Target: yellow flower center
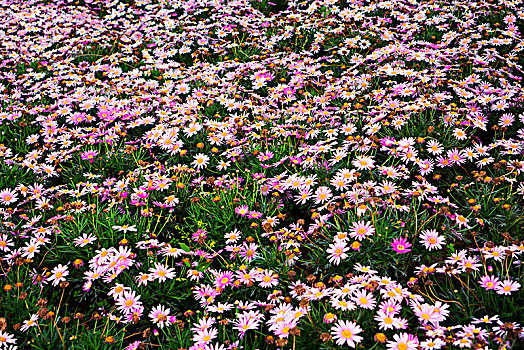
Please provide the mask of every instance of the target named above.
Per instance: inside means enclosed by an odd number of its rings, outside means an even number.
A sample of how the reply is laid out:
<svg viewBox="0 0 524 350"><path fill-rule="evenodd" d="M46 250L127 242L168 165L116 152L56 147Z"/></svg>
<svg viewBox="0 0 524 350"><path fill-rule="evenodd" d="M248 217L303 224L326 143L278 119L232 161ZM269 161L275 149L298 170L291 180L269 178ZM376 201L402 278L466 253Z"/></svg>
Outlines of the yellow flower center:
<svg viewBox="0 0 524 350"><path fill-rule="evenodd" d="M351 338L352 336L352 332L348 330L344 330L342 333L342 337L346 338L347 339Z"/></svg>

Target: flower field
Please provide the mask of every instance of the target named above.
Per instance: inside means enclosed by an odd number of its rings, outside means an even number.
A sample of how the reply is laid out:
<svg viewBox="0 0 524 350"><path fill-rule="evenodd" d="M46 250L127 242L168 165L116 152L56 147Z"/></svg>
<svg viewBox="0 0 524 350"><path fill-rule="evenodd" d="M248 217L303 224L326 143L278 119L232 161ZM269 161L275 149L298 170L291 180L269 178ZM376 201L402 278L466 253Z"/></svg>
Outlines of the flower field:
<svg viewBox="0 0 524 350"><path fill-rule="evenodd" d="M250 0L83 0L71 1L2 0L0 6L0 349L163 349L167 350L344 349L524 349L524 70L524 5L522 0L390 0Z"/></svg>

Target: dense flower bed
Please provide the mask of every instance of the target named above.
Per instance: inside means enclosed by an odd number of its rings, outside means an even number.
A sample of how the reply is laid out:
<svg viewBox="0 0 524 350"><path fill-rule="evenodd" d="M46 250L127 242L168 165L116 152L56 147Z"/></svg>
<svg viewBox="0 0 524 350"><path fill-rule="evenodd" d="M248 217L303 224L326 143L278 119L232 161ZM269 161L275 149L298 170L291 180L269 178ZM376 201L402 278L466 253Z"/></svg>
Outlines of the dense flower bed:
<svg viewBox="0 0 524 350"><path fill-rule="evenodd" d="M522 347L524 219L523 211L524 95L522 81L524 13L522 1L424 1L248 0L2 1L0 6L0 124L0 269L0 349L275 349L505 349Z"/></svg>

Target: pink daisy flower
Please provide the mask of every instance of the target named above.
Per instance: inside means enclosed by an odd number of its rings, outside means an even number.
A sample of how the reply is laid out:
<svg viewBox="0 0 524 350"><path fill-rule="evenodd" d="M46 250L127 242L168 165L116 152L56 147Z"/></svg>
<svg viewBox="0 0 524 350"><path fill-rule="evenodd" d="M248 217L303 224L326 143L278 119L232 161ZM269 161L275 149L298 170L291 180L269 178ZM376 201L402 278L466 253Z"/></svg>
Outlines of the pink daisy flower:
<svg viewBox="0 0 524 350"><path fill-rule="evenodd" d="M201 331L198 331L197 334L193 337L193 341L199 343L207 343L216 338L217 334L218 334L218 330L214 328L208 328L210 329L205 329Z"/></svg>
<svg viewBox="0 0 524 350"><path fill-rule="evenodd" d="M397 334L393 335L393 340L387 342L387 346L389 350L416 350L418 346L418 342L417 338L410 334L406 333Z"/></svg>
<svg viewBox="0 0 524 350"><path fill-rule="evenodd" d="M515 281L512 281L508 279L499 284L497 290L497 294L506 295L510 295L511 293L519 290L521 286L521 284Z"/></svg>
<svg viewBox="0 0 524 350"><path fill-rule="evenodd" d="M17 198L14 192L13 193L10 189L6 189L0 192L0 201L1 203L6 205L14 202L18 199Z"/></svg>
<svg viewBox="0 0 524 350"><path fill-rule="evenodd" d="M392 247L395 252L399 254L407 253L408 252L412 250L408 248L412 246L411 245L405 238L401 237L402 238L395 238L391 244Z"/></svg>
<svg viewBox="0 0 524 350"><path fill-rule="evenodd" d="M91 234L92 235L85 234L84 232L83 236L81 236L75 239L74 242L76 246L83 247L95 241L96 241L97 238Z"/></svg>
<svg viewBox="0 0 524 350"><path fill-rule="evenodd" d="M160 328L162 328L167 325L167 326L171 323L169 317L170 310L169 308L165 309L162 305L158 305L157 307L153 308L151 312L150 311L149 316L154 324L158 324Z"/></svg>
<svg viewBox="0 0 524 350"><path fill-rule="evenodd" d="M330 188L326 186L321 186L316 190L315 195L315 204L324 203L327 201L332 197L332 193Z"/></svg>
<svg viewBox="0 0 524 350"><path fill-rule="evenodd" d="M376 301L372 294L368 293L364 290L360 290L360 291L355 292L354 296L352 299L355 303L356 305L361 307L365 309L374 309L375 305L376 305Z"/></svg>
<svg viewBox="0 0 524 350"><path fill-rule="evenodd" d="M374 160L370 157L368 157L358 156L352 163L353 166L359 170L369 170L373 168L374 166Z"/></svg>
<svg viewBox="0 0 524 350"><path fill-rule="evenodd" d="M258 276L257 277L258 281L260 282L260 286L263 288L267 288L275 286L278 284L278 274L274 273L270 270L266 270Z"/></svg>
<svg viewBox="0 0 524 350"><path fill-rule="evenodd" d="M155 263L155 264L154 268L150 268L149 270L151 273L152 278L159 281L160 282L164 282L168 279L173 279L175 276L175 270L159 263Z"/></svg>
<svg viewBox="0 0 524 350"><path fill-rule="evenodd" d="M348 256L345 252L349 249L344 241L335 241L335 243L330 244L329 249L326 250L329 255L328 259L330 263L334 263L332 264L337 265L341 262L340 261L348 257Z"/></svg>
<svg viewBox="0 0 524 350"><path fill-rule="evenodd" d="M419 243L424 244L425 248L431 251L431 250L436 249L441 249L443 244L445 244L445 239L444 237L439 235L437 231L432 229L433 230L425 230L421 232L420 237L421 239Z"/></svg>
<svg viewBox="0 0 524 350"><path fill-rule="evenodd" d="M479 282L481 286L487 290L492 290L499 289L500 287L500 282L498 278L493 276L482 276Z"/></svg>
<svg viewBox="0 0 524 350"><path fill-rule="evenodd" d="M116 303L118 307L118 309L126 313L132 313L138 310L142 309L142 304L139 300L141 296L136 294L134 291L128 291L124 290L122 294L118 296L118 299Z"/></svg>
<svg viewBox="0 0 524 350"><path fill-rule="evenodd" d="M215 287L219 288L223 288L229 285L233 282L233 278L234 274L230 271L225 271L227 272L219 273L216 277L214 283Z"/></svg>
<svg viewBox="0 0 524 350"><path fill-rule="evenodd" d="M258 245L254 243L250 243L249 245L244 242L244 243L240 251L240 253L248 262L259 256L258 255L257 250L259 246Z"/></svg>
<svg viewBox="0 0 524 350"><path fill-rule="evenodd" d="M349 321L345 321L341 320L336 323L336 325L331 329L331 333L337 345L344 345L346 344L350 347L355 348L356 344L361 342L363 338L357 335L363 331L356 323Z"/></svg>
<svg viewBox="0 0 524 350"><path fill-rule="evenodd" d="M247 205L243 205L236 208L235 209L235 213L244 217L245 216L248 214L249 210L248 206Z"/></svg>
<svg viewBox="0 0 524 350"><path fill-rule="evenodd" d="M4 234L0 234L0 250L3 251L11 251L10 246L13 246L14 244L8 237L8 236Z"/></svg>
<svg viewBox="0 0 524 350"><path fill-rule="evenodd" d="M86 151L81 153L81 158L85 160L89 160L90 163L93 163L94 159L98 154L98 151Z"/></svg>
<svg viewBox="0 0 524 350"><path fill-rule="evenodd" d="M353 223L353 228L352 232L349 233L351 237L361 241L368 236L373 235L375 231L375 230L371 222L358 221Z"/></svg>
<svg viewBox="0 0 524 350"><path fill-rule="evenodd" d="M240 332L239 333L239 338L242 339L247 331L253 329L257 329L259 326L260 322L258 319L250 317L251 316L241 315L237 320L233 321L234 326L233 329L235 329Z"/></svg>

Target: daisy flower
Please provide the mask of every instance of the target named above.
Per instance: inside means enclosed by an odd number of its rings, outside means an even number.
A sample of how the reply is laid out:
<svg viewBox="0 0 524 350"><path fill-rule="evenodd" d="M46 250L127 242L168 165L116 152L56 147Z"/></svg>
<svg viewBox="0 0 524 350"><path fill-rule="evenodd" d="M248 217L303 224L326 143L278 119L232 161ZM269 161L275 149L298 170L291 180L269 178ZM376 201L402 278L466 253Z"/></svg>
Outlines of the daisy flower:
<svg viewBox="0 0 524 350"><path fill-rule="evenodd" d="M416 350L418 346L418 340L413 335L406 333L402 333L400 334L396 334L392 336L394 340L390 341L387 342L387 346L389 350Z"/></svg>
<svg viewBox="0 0 524 350"><path fill-rule="evenodd" d="M338 310L343 310L343 311L356 309L356 305L352 302L349 302L345 300L337 298L338 297L333 297L330 299L330 303L332 307Z"/></svg>
<svg viewBox="0 0 524 350"><path fill-rule="evenodd" d="M142 308L142 304L139 300L141 296L136 294L134 291L128 291L124 290L122 294L118 296L118 299L116 303L118 307L118 309L126 313L131 312L131 313L141 309Z"/></svg>
<svg viewBox="0 0 524 350"><path fill-rule="evenodd" d="M38 326L37 325L38 314L33 314L30 318L29 320L25 320L23 326L19 329L23 332L32 327Z"/></svg>
<svg viewBox="0 0 524 350"><path fill-rule="evenodd" d="M375 230L371 222L357 221L359 222L355 222L352 224L353 228L353 229L349 234L351 237L361 241L366 237L374 234Z"/></svg>
<svg viewBox="0 0 524 350"><path fill-rule="evenodd" d="M4 234L0 234L0 250L3 251L10 251L11 249L9 247L14 245L14 243Z"/></svg>
<svg viewBox="0 0 524 350"><path fill-rule="evenodd" d="M214 328L209 328L197 332L193 337L193 341L197 343L207 343L215 339L218 333L218 330Z"/></svg>
<svg viewBox="0 0 524 350"><path fill-rule="evenodd" d="M352 162L352 165L356 167L359 170L369 170L373 168L374 166L374 161L371 157L367 157L359 156Z"/></svg>
<svg viewBox="0 0 524 350"><path fill-rule="evenodd" d="M241 234L240 231L239 231L235 229L231 232L225 234L224 237L226 240L226 244L232 243L236 243L240 237Z"/></svg>
<svg viewBox="0 0 524 350"><path fill-rule="evenodd" d="M476 257L465 257L460 263L462 270L466 272L469 270L478 271L481 264L478 263L478 258Z"/></svg>
<svg viewBox="0 0 524 350"><path fill-rule="evenodd" d="M217 167L218 170L221 171L228 168L230 165L230 161L221 161Z"/></svg>
<svg viewBox="0 0 524 350"><path fill-rule="evenodd" d="M395 318L393 315L386 313L382 311L378 311L376 316L374 317L375 321L379 322L379 329L382 330L394 329L394 326Z"/></svg>
<svg viewBox="0 0 524 350"><path fill-rule="evenodd" d="M419 322L424 326L428 324L428 322L434 325L439 325L437 324L445 319L443 315L438 311L437 311L435 307L425 303L420 305L414 304L411 306L414 311L415 315L419 318Z"/></svg>
<svg viewBox="0 0 524 350"><path fill-rule="evenodd" d="M458 226L461 228L464 226L464 227L469 228L470 226L468 225L469 221L470 220L461 215L457 215L455 218L455 220Z"/></svg>
<svg viewBox="0 0 524 350"><path fill-rule="evenodd" d="M493 157L486 157L479 160L475 163L479 168L483 168L483 167L492 163L493 163L494 159Z"/></svg>
<svg viewBox="0 0 524 350"><path fill-rule="evenodd" d="M419 243L424 244L425 248L431 251L431 250L436 249L441 249L443 244L445 244L445 239L444 237L439 235L437 231L432 229L433 230L425 230L421 232L420 237L421 239Z"/></svg>
<svg viewBox="0 0 524 350"><path fill-rule="evenodd" d="M420 345L423 350L440 349L446 345L446 343L442 340L439 338L436 338L432 339L426 340L420 343Z"/></svg>
<svg viewBox="0 0 524 350"><path fill-rule="evenodd" d="M129 225L131 226L126 225L118 226L119 225L116 225L112 226L112 229L124 232L125 233L129 232L127 231L135 232L137 231L136 226L137 225Z"/></svg>
<svg viewBox="0 0 524 350"><path fill-rule="evenodd" d="M482 276L480 279L479 284L484 288L487 290L493 290L500 289L501 284L498 278L493 276Z"/></svg>
<svg viewBox="0 0 524 350"><path fill-rule="evenodd" d="M259 256L258 252L257 254L258 245L254 243L250 243L249 245L244 242L244 243L240 251L240 253L248 262Z"/></svg>
<svg viewBox="0 0 524 350"><path fill-rule="evenodd" d="M297 326L297 324L295 320L289 320L291 321L287 321L279 322L276 326L274 333L280 338L288 338L289 335L291 330Z"/></svg>
<svg viewBox="0 0 524 350"><path fill-rule="evenodd" d="M427 146L428 147L427 150L428 152L434 155L438 155L442 153L444 149L440 143L438 141L434 140L429 140Z"/></svg>
<svg viewBox="0 0 524 350"><path fill-rule="evenodd" d="M248 214L249 210L248 206L247 205L243 205L235 208L235 213L244 217L245 216Z"/></svg>
<svg viewBox="0 0 524 350"><path fill-rule="evenodd" d="M363 272L369 274L375 274L378 272L375 270L373 270L368 267L369 266L364 266L359 263L357 263L354 267L355 270L358 271Z"/></svg>
<svg viewBox="0 0 524 350"><path fill-rule="evenodd" d="M2 348L4 346L8 347L7 346L7 344L15 344L16 342L14 336L8 333L4 333L3 331L0 331L0 348Z"/></svg>
<svg viewBox="0 0 524 350"><path fill-rule="evenodd" d="M315 204L324 203L327 201L332 197L332 193L330 188L326 186L321 186L316 190L315 195Z"/></svg>
<svg viewBox="0 0 524 350"><path fill-rule="evenodd" d="M395 315L400 312L402 308L401 306L396 300L392 299L382 301L379 305L379 309L383 312L389 315Z"/></svg>
<svg viewBox="0 0 524 350"><path fill-rule="evenodd" d="M208 156L201 153L195 155L193 162L192 161L191 165L198 169L200 169L207 166L208 163L210 158Z"/></svg>
<svg viewBox="0 0 524 350"><path fill-rule="evenodd" d="M363 331L356 323L350 321L346 321L340 320L331 329L331 333L337 345L344 345L346 344L350 347L355 348L356 344L361 342L363 338L357 335Z"/></svg>
<svg viewBox="0 0 524 350"><path fill-rule="evenodd" d="M248 316L242 315L236 319L238 320L233 321L234 326L233 329L235 329L240 332L239 333L239 338L242 339L247 331L252 329L256 329L259 327L260 321L254 318Z"/></svg>
<svg viewBox="0 0 524 350"><path fill-rule="evenodd" d="M159 263L155 263L155 264L154 268L150 268L149 270L151 273L152 278L156 279L160 282L164 282L168 279L173 279L175 276L175 270Z"/></svg>
<svg viewBox="0 0 524 350"><path fill-rule="evenodd" d="M339 177L334 177L330 182L331 185L335 187L335 189L339 191L346 190L349 186L349 184L344 177L343 177L337 176Z"/></svg>
<svg viewBox="0 0 524 350"><path fill-rule="evenodd" d="M498 125L502 127L507 127L512 125L515 120L514 116L511 115L506 113L501 116L499 120Z"/></svg>
<svg viewBox="0 0 524 350"><path fill-rule="evenodd" d="M187 273L186 274L187 278L188 278L193 281L198 281L204 276L203 272L196 270L192 269L188 269Z"/></svg>
<svg viewBox="0 0 524 350"><path fill-rule="evenodd" d="M144 273L140 273L139 275L135 277L136 282L137 280L137 285L140 286L146 286L148 282L153 280L152 276L148 274Z"/></svg>
<svg viewBox="0 0 524 350"><path fill-rule="evenodd" d="M513 292L518 291L521 286L521 284L515 281L512 281L508 279L500 283L496 289L497 294L506 295L510 295L512 291Z"/></svg>
<svg viewBox="0 0 524 350"><path fill-rule="evenodd" d="M89 160L90 163L93 163L94 160L97 155L99 154L98 151L91 150L93 151L88 151L81 153L81 158L85 160Z"/></svg>
<svg viewBox="0 0 524 350"><path fill-rule="evenodd" d="M463 337L459 339L458 339L453 342L453 345L455 345L459 347L460 348L466 348L470 349L473 344L471 339L467 337Z"/></svg>
<svg viewBox="0 0 524 350"><path fill-rule="evenodd" d="M496 323L500 322L499 317L496 315L492 317L490 317L487 315L486 315L481 318L476 319L475 317L472 322L474 324L490 324L495 322Z"/></svg>
<svg viewBox="0 0 524 350"><path fill-rule="evenodd" d="M340 261L348 257L348 256L345 252L349 249L344 241L337 241L334 243L330 244L329 249L326 250L329 255L328 259L330 263L334 263L332 264L337 265L341 262Z"/></svg>
<svg viewBox="0 0 524 350"><path fill-rule="evenodd" d="M455 128L453 132L454 135L457 140L465 140L467 137L466 133L460 128Z"/></svg>
<svg viewBox="0 0 524 350"><path fill-rule="evenodd" d="M14 192L9 189L6 189L0 192L0 201L5 205L15 202L17 199L17 198Z"/></svg>
<svg viewBox="0 0 524 350"><path fill-rule="evenodd" d="M371 293L367 293L364 289L359 291L355 292L354 296L352 299L355 303L356 305L361 307L365 309L374 309L376 302L376 301Z"/></svg>
<svg viewBox="0 0 524 350"><path fill-rule="evenodd" d="M408 248L411 247L411 243L408 242L405 238L401 237L402 238L395 238L391 244L391 245L393 249L396 253L401 254L406 253L412 250Z"/></svg>
<svg viewBox="0 0 524 350"><path fill-rule="evenodd" d="M233 283L233 275L234 275L232 271L225 271L227 272L219 273L216 277L214 283L215 287L219 288L223 288Z"/></svg>
<svg viewBox="0 0 524 350"><path fill-rule="evenodd" d="M310 197L311 195L311 189L306 187L305 188L301 188L298 195L294 196L295 202L297 204L305 204Z"/></svg>
<svg viewBox="0 0 524 350"><path fill-rule="evenodd" d="M259 273L256 269L252 269L251 271L242 271L240 270L236 272L236 276L238 277L238 281L243 284L250 285L254 282L257 277L258 277Z"/></svg>
<svg viewBox="0 0 524 350"><path fill-rule="evenodd" d="M149 316L154 324L158 324L160 328L162 328L167 325L167 326L171 323L168 316L170 312L170 308L165 308L161 305L156 306L158 307L153 308L151 312L150 311Z"/></svg>
<svg viewBox="0 0 524 350"><path fill-rule="evenodd" d="M49 281L51 281L54 286L57 286L60 282L65 281L66 281L65 276L69 275L68 267L60 264L51 271L51 276L49 277Z"/></svg>
<svg viewBox="0 0 524 350"><path fill-rule="evenodd" d="M260 212L256 211L250 211L248 217L251 219L258 219L262 217L264 215Z"/></svg>
<svg viewBox="0 0 524 350"><path fill-rule="evenodd" d="M97 238L93 235L89 235L84 233L83 236L81 236L75 239L74 242L76 246L83 247L95 241L96 241Z"/></svg>
<svg viewBox="0 0 524 350"><path fill-rule="evenodd" d="M211 306L207 309L211 312L215 312L221 314L230 310L234 307L232 306L234 305L226 303L222 303L218 302L216 306Z"/></svg>
<svg viewBox="0 0 524 350"><path fill-rule="evenodd" d="M178 249L169 245L167 245L160 250L160 252L162 255L171 257L176 258L180 256L184 253L184 250L180 249Z"/></svg>
<svg viewBox="0 0 524 350"><path fill-rule="evenodd" d="M257 277L261 287L264 288L274 287L274 286L278 285L278 274L274 273L270 270L266 270L258 276Z"/></svg>

